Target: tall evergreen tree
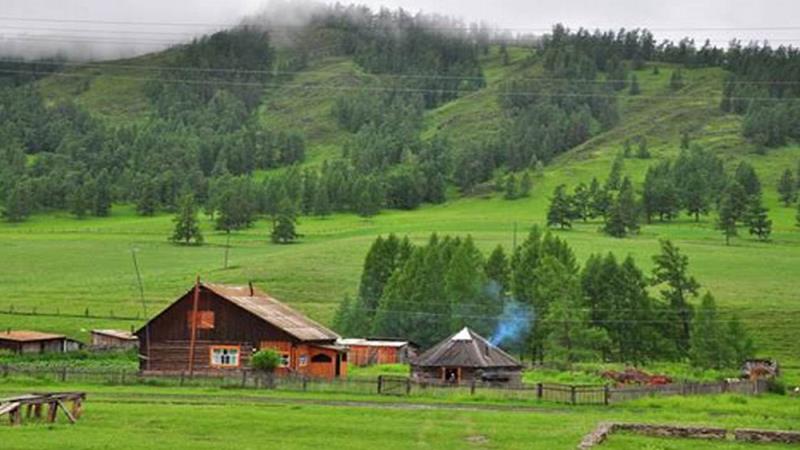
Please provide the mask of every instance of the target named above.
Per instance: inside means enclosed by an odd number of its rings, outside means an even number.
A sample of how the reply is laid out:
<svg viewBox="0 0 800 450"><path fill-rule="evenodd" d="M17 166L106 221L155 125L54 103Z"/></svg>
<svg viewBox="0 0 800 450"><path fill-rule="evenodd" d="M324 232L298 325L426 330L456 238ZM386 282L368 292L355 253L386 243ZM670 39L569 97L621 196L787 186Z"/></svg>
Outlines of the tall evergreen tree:
<svg viewBox="0 0 800 450"><path fill-rule="evenodd" d="M136 201L136 210L139 215L146 216L150 216L154 215L159 206L158 189L155 179L146 178L140 188L140 192Z"/></svg>
<svg viewBox="0 0 800 450"><path fill-rule="evenodd" d="M681 254L679 248L675 246L668 240L660 241L661 253L653 257L654 267L651 282L654 286L662 286L660 293L669 306L670 313L667 317L672 325L669 334L675 343L679 354L685 354L689 350L690 342L692 313L692 307L688 300L697 296L700 285L688 272L689 261L687 256Z"/></svg>
<svg viewBox="0 0 800 450"><path fill-rule="evenodd" d="M545 256L541 265L537 270L540 282L536 290L541 306L536 310L537 314L543 314L545 319L539 328L544 328L546 337L542 345L547 358L568 366L578 361L596 360L602 348L608 344L606 331L599 328L592 327L588 313L584 309L578 276L552 256Z"/></svg>
<svg viewBox="0 0 800 450"><path fill-rule="evenodd" d="M485 274L489 281L495 283L500 293L507 293L510 287L510 265L502 246L498 245L492 252L487 260L485 268Z"/></svg>
<svg viewBox="0 0 800 450"><path fill-rule="evenodd" d="M614 237L624 237L629 234L633 234L639 232L639 213L632 184L626 176L621 186L619 193L613 202L604 226L604 231L608 234Z"/></svg>
<svg viewBox="0 0 800 450"><path fill-rule="evenodd" d="M552 227L557 226L562 229L571 228L574 215L573 211L572 200L566 192L566 186L562 184L556 187L553 196L550 200L550 204L547 216L547 224Z"/></svg>
<svg viewBox="0 0 800 450"><path fill-rule="evenodd" d="M75 180L72 184L67 200L70 213L80 219L84 218L90 209L91 207L91 202L90 193L91 185L88 185L89 181L79 180Z"/></svg>
<svg viewBox="0 0 800 450"><path fill-rule="evenodd" d="M280 212L273 222L272 230L270 235L273 243L282 244L288 244L294 242L298 237L295 226L296 220L294 216L287 212Z"/></svg>
<svg viewBox="0 0 800 450"><path fill-rule="evenodd" d="M574 216L581 219L585 222L593 216L591 192L584 182L580 182L575 188L572 196L573 210Z"/></svg>
<svg viewBox="0 0 800 450"><path fill-rule="evenodd" d="M173 243L178 243L188 245L193 241L195 245L202 245L204 240L203 236L200 230L194 198L192 194L185 194L179 199L178 209L173 220L174 224L174 228L173 233L170 239Z"/></svg>
<svg viewBox="0 0 800 450"><path fill-rule="evenodd" d="M331 206L328 189L324 184L320 184L317 189L315 198L314 203L314 214L320 217L325 217L331 214Z"/></svg>
<svg viewBox="0 0 800 450"><path fill-rule="evenodd" d="M624 157L622 153L618 153L612 163L612 166L608 177L606 181L605 188L608 190L616 191L620 188L622 180L624 167Z"/></svg>
<svg viewBox="0 0 800 450"><path fill-rule="evenodd" d="M504 198L508 200L512 200L518 198L519 194L518 189L519 191L517 179L513 173L507 175L504 185Z"/></svg>
<svg viewBox="0 0 800 450"><path fill-rule="evenodd" d="M772 229L772 221L768 217L768 209L764 207L760 195L751 198L749 202L748 208L745 214L745 222L749 229L750 235L754 235L760 240L764 241L768 240Z"/></svg>
<svg viewBox="0 0 800 450"><path fill-rule="evenodd" d="M94 188L91 192L92 200L91 199L92 206L91 207L93 215L100 217L105 217L110 214L112 202L111 185L111 180L107 170L103 169L99 174L94 183Z"/></svg>
<svg viewBox="0 0 800 450"><path fill-rule="evenodd" d="M522 175L520 180L520 184L519 195L522 197L529 197L533 187L533 183L532 178L530 172L526 170Z"/></svg>
<svg viewBox="0 0 800 450"><path fill-rule="evenodd" d="M730 195L726 195L722 198L718 213L717 228L722 231L722 232L725 237L726 245L730 245L730 239L733 237L738 235L737 224L737 218L740 213L737 211L737 207L735 203L737 199Z"/></svg>
<svg viewBox="0 0 800 450"><path fill-rule="evenodd" d="M488 335L494 330L496 319L502 311L502 303L498 297L489 295L487 288L487 279L485 274L483 257L478 249L474 245L472 238L468 236L457 246L448 262L444 278L445 298L449 305L451 316L450 332L454 332L466 326L470 326L480 334Z"/></svg>
<svg viewBox="0 0 800 450"><path fill-rule="evenodd" d="M594 177L589 187L590 207L590 218L594 218L601 217L605 218L611 206L612 200L610 193L603 187L600 184L596 177Z"/></svg>
<svg viewBox="0 0 800 450"><path fill-rule="evenodd" d="M745 161L739 163L736 169L734 178L742 187L747 196L756 196L761 194L761 184L756 172L752 165L751 165Z"/></svg>
<svg viewBox="0 0 800 450"><path fill-rule="evenodd" d="M691 347L689 353L689 357L692 364L698 367L708 369L721 369L732 367L741 362L735 361L734 349L729 344L729 340L726 334L728 330L721 326L714 298L710 293L706 293L703 297L701 304L694 319L692 330Z"/></svg>
<svg viewBox="0 0 800 450"><path fill-rule="evenodd" d="M777 189L781 200L784 204L784 206L789 207L794 200L796 195L795 190L796 189L795 182L791 169L786 169L783 174L778 184Z"/></svg>
<svg viewBox="0 0 800 450"><path fill-rule="evenodd" d="M22 222L29 216L33 209L33 197L30 183L27 179L21 178L17 178L11 186L7 193L4 206L3 215L8 222Z"/></svg>

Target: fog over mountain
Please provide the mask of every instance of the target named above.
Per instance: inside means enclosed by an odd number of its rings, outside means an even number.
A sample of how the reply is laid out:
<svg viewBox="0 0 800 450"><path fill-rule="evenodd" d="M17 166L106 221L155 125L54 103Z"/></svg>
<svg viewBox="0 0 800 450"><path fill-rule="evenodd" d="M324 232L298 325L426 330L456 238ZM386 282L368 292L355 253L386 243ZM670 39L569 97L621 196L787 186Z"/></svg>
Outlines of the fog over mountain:
<svg viewBox="0 0 800 450"><path fill-rule="evenodd" d="M188 40L195 36L238 23L245 17L257 14L275 24L297 25L306 18L313 4L306 1L224 0L62 0L4 0L0 20L0 54L31 57L61 54L78 59L105 59L131 56L162 49L172 44ZM563 23L573 28L581 26L593 29L647 27L654 31L657 39L678 39L686 35L701 41L709 37L713 44L721 46L734 37L747 41L768 39L773 45L798 45L800 28L790 20L800 15L800 3L790 0L772 0L757 2L738 0L675 0L671 2L624 0L598 2L591 0L498 0L491 2L475 0L363 0L358 2L372 8L403 8L413 13L421 12L458 17L466 22L480 22L517 33L543 33L556 23Z"/></svg>

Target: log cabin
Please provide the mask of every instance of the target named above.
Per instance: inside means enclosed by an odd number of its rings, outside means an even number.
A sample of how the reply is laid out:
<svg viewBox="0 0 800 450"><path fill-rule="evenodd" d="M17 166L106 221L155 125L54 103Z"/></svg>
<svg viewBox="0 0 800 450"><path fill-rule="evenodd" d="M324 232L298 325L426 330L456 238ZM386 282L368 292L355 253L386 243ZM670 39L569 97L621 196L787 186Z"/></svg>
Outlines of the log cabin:
<svg viewBox="0 0 800 450"><path fill-rule="evenodd" d="M91 331L91 347L96 350L103 350L122 349L126 350L138 347L138 338L131 332L122 330L106 329L95 329Z"/></svg>
<svg viewBox="0 0 800 450"><path fill-rule="evenodd" d="M0 350L7 350L17 354L48 353L59 353L70 352L80 350L84 345L80 342L69 338L63 335L33 331L17 330L8 330L5 332L0 333Z"/></svg>
<svg viewBox="0 0 800 450"><path fill-rule="evenodd" d="M249 368L250 357L257 351L271 348L282 356L282 363L276 373L280 375L302 375L310 377L330 379L346 375L347 367L347 348L336 344L339 335L251 285L237 286L198 282L195 286L157 315L136 332L140 345L140 368L143 372L178 373L233 371Z"/></svg>
<svg viewBox="0 0 800 450"><path fill-rule="evenodd" d="M348 364L355 366L365 366L387 364L404 364L409 362L417 353L418 347L415 343L405 340L387 339L381 338L377 339L367 338L346 338L338 341L339 344L348 348Z"/></svg>

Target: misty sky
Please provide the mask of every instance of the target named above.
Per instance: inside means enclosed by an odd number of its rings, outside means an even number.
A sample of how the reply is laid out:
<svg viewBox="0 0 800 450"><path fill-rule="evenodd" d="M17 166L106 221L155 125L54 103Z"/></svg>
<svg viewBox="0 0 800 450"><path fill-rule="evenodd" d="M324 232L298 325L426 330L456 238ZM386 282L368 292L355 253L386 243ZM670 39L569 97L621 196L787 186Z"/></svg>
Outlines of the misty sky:
<svg viewBox="0 0 800 450"><path fill-rule="evenodd" d="M793 0L746 1L742 0L446 0L363 0L358 2L374 8L382 6L455 16L468 22L481 21L497 27L540 33L558 21L574 28L581 26L592 28L646 27L654 30L656 37L674 39L687 35L699 40L709 38L721 46L731 38L767 40L774 44L800 44L800 28L796 20L800 15L800 2ZM2 0L0 11L0 53L50 53L56 49L93 58L110 58L156 50L174 42L236 22L245 15L256 13L264 7L264 0Z"/></svg>

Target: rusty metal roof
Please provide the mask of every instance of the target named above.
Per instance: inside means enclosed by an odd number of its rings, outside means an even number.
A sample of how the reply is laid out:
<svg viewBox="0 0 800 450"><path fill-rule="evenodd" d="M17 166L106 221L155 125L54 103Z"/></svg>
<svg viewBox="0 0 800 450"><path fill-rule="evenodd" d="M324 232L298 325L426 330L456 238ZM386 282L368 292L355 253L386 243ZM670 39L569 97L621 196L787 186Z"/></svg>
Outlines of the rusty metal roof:
<svg viewBox="0 0 800 450"><path fill-rule="evenodd" d="M303 341L334 341L341 336L322 325L310 319L298 311L290 307L259 290L250 286L238 286L209 283L203 282L201 286L244 309L274 326Z"/></svg>
<svg viewBox="0 0 800 450"><path fill-rule="evenodd" d="M105 329L96 329L91 331L91 333L115 338L125 340L138 340L137 336L130 332L121 330Z"/></svg>
<svg viewBox="0 0 800 450"><path fill-rule="evenodd" d="M521 368L522 366L520 362L470 329L465 328L425 352L413 361L412 365L424 367L443 367L500 368Z"/></svg>
<svg viewBox="0 0 800 450"><path fill-rule="evenodd" d="M0 332L0 340L3 340L19 342L30 342L50 340L64 339L67 337L63 335L33 331L21 330L17 330L15 331L10 331Z"/></svg>

